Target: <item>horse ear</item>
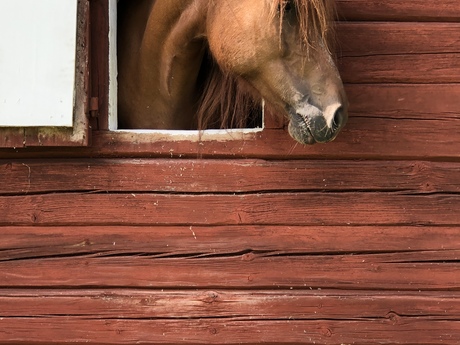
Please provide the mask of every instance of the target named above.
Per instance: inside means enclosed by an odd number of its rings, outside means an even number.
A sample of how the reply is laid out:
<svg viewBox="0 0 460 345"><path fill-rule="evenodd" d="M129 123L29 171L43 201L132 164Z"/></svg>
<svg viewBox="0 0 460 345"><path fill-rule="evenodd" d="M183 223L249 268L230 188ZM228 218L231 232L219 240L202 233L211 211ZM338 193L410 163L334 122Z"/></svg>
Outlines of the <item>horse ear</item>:
<svg viewBox="0 0 460 345"><path fill-rule="evenodd" d="M189 47L190 43L204 37L205 27L205 20L196 7L197 6L189 6L180 16L173 26L165 42L165 46L163 50L162 61L166 67L161 73L161 85L170 97L171 93L171 82L173 81L174 67L174 61L181 52L180 48L184 48Z"/></svg>

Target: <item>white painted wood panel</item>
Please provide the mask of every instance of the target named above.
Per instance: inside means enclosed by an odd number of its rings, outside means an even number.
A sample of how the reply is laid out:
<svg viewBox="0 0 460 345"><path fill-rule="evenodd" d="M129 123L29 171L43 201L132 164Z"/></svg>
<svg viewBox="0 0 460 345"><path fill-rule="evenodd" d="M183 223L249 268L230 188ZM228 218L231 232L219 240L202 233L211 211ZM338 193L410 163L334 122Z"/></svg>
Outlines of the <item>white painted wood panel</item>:
<svg viewBox="0 0 460 345"><path fill-rule="evenodd" d="M0 126L58 126L71 127L73 123L73 118L75 74L76 35L77 21L77 0L0 0Z"/></svg>

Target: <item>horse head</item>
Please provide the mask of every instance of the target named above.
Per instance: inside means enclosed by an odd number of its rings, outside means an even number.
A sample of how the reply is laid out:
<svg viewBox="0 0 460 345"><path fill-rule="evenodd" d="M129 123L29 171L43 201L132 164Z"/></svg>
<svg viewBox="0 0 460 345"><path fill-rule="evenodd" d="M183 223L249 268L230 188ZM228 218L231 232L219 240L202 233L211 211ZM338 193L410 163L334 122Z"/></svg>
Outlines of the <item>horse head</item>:
<svg viewBox="0 0 460 345"><path fill-rule="evenodd" d="M265 99L266 103L289 118L289 133L294 139L303 144L323 143L333 140L346 122L348 104L343 85L329 48L329 34L333 11L330 0L227 0L214 2L208 7L207 28L207 36L211 53L222 68L246 80Z"/></svg>

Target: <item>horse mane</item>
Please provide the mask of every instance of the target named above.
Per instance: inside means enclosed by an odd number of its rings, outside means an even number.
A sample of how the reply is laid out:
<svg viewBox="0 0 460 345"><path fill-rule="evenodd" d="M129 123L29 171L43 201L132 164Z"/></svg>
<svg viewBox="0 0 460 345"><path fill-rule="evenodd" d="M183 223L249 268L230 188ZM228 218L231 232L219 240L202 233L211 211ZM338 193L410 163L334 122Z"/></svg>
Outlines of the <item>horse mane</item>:
<svg viewBox="0 0 460 345"><path fill-rule="evenodd" d="M262 108L260 95L240 77L232 75L223 70L213 58L208 48L200 73L201 87L201 94L197 108L197 122L199 130L214 128L244 128L258 122ZM300 46L307 51L307 58L313 48L319 45L324 45L329 52L333 51L332 46L334 35L331 23L336 14L333 0L273 0L271 11L272 18L279 17L280 33L281 40L281 29L283 25L283 14L289 1L295 8L299 25Z"/></svg>
<svg viewBox="0 0 460 345"><path fill-rule="evenodd" d="M232 75L222 69L214 59L208 48L199 74L200 86L200 97L198 102L197 115L197 126L199 130L210 129L239 128L252 127L262 122L261 118L262 108L260 95L246 82L241 77Z"/></svg>

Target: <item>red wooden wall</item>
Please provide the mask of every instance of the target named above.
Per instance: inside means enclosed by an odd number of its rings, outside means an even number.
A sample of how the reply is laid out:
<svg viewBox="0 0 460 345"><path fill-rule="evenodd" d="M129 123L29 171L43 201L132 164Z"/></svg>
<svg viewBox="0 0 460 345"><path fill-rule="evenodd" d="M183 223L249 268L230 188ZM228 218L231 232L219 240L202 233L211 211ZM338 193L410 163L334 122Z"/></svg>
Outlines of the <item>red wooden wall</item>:
<svg viewBox="0 0 460 345"><path fill-rule="evenodd" d="M1 149L0 158L0 344L52 344L75 343L104 344L389 344L460 344L460 3L456 0L424 1L337 0L342 20L339 24L340 66L351 104L349 124L334 143L309 147L297 146L283 130L269 129L241 140L200 142L174 141L142 134L93 131L92 146L85 149Z"/></svg>

